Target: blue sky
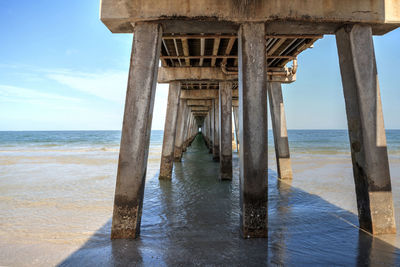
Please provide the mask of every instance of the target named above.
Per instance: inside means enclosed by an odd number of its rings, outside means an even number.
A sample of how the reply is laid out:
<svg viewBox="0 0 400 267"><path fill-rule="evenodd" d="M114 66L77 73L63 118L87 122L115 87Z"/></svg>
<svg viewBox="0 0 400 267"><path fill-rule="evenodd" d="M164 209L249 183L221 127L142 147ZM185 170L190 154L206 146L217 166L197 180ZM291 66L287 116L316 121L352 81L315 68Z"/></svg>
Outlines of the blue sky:
<svg viewBox="0 0 400 267"><path fill-rule="evenodd" d="M111 34L99 19L99 0L40 1L0 0L0 130L117 130L121 129L132 38L131 34ZM314 48L305 52L299 56L299 67L296 83L283 86L288 129L347 129L343 95L335 40L333 36L326 36L321 40L317 41ZM400 53L400 29L381 37L374 37L386 128L400 129L400 86L398 80ZM168 89L166 85L158 85L153 120L153 129L163 129Z"/></svg>

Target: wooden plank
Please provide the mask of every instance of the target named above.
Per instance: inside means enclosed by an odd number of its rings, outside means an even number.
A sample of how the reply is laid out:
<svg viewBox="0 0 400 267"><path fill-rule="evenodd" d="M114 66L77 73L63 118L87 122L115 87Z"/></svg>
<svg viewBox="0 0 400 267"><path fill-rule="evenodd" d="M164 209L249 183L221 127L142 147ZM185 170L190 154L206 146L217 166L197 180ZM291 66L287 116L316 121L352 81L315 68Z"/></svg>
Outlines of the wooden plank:
<svg viewBox="0 0 400 267"><path fill-rule="evenodd" d="M164 40L162 40L162 43L168 56L170 55L169 50ZM171 66L175 67L173 66L175 66L173 59L169 60L171 61ZM167 64L165 60L163 59L161 59L164 65L164 62L166 67L167 65Z"/></svg>
<svg viewBox="0 0 400 267"><path fill-rule="evenodd" d="M314 42L318 40L317 38L308 43L305 43L297 49L293 55L296 56L298 55L305 50L311 47L314 43Z"/></svg>
<svg viewBox="0 0 400 267"><path fill-rule="evenodd" d="M200 39L204 38L208 39L221 38L233 38L231 37L237 38L237 36L232 34L230 35L224 34L226 35L214 34L201 34L193 35L183 34L181 35L171 35L163 36L162 38L166 40L171 39L177 38L196 39Z"/></svg>
<svg viewBox="0 0 400 267"><path fill-rule="evenodd" d="M323 37L323 35L319 35L305 34L301 34L297 35L266 35L265 38L279 38L296 39L312 39L316 38L319 39Z"/></svg>
<svg viewBox="0 0 400 267"><path fill-rule="evenodd" d="M182 38L181 41L182 41L182 45L185 58L185 62L186 66L190 66L189 49L188 42L186 38Z"/></svg>
<svg viewBox="0 0 400 267"><path fill-rule="evenodd" d="M231 52L233 46L237 38L235 37L231 37L233 38L230 38L225 52L225 56L229 56ZM222 60L222 64L226 64L227 62L227 58L225 58Z"/></svg>
<svg viewBox="0 0 400 267"><path fill-rule="evenodd" d="M216 58L223 59L235 59L239 57L237 55L225 56L219 56L221 55L215 56L207 55L205 56L162 56L159 58L170 59L199 59L204 58L218 59ZM267 56L267 58L282 59L292 59L296 57L294 56Z"/></svg>
<svg viewBox="0 0 400 267"><path fill-rule="evenodd" d="M220 42L220 38L218 37L214 39L213 50L213 56L216 56L218 53ZM211 61L211 66L214 67L216 63L216 58L213 58Z"/></svg>
<svg viewBox="0 0 400 267"><path fill-rule="evenodd" d="M285 51L288 47L289 47L295 42L296 42L297 39L293 39L290 43L290 44L286 46L286 48L281 51L278 56L270 56L267 58L273 58L273 60L269 63L268 63L267 67L272 66L273 66L273 65L277 60L278 59L285 59L281 56ZM282 56L285 57L288 59L293 59L293 57L287 58L287 56Z"/></svg>
<svg viewBox="0 0 400 267"><path fill-rule="evenodd" d="M178 55L179 57L178 45L177 47L176 39L173 39L174 44L177 57ZM182 64L179 58L178 57L179 65L182 66Z"/></svg>
<svg viewBox="0 0 400 267"><path fill-rule="evenodd" d="M267 56L271 56L286 40L286 38L281 38L283 39L279 39L268 51L267 49Z"/></svg>
<svg viewBox="0 0 400 267"><path fill-rule="evenodd" d="M217 56L211 55L207 55L203 56L161 56L161 58L168 59L183 59L187 60L188 59L198 59L205 58L203 59L209 58L214 59L221 58L219 59L228 58L233 58L231 59L237 58L237 55L227 56L223 56L215 55Z"/></svg>
<svg viewBox="0 0 400 267"><path fill-rule="evenodd" d="M205 38L201 38L200 41L200 55L203 56L204 56L205 50ZM199 66L203 66L204 58L201 58L199 64Z"/></svg>

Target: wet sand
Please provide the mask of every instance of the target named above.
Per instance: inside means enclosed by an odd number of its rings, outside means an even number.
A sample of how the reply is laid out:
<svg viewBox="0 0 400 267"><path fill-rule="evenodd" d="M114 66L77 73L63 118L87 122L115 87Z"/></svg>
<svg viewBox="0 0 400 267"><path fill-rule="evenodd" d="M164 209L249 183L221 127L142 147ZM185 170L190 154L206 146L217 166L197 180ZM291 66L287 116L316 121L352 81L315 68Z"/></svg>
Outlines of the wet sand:
<svg viewBox="0 0 400 267"><path fill-rule="evenodd" d="M276 177L274 156L272 150L269 158L269 238L245 240L239 236L239 222L238 157L234 156L234 177L232 182L218 182L218 164L213 162L201 139L197 139L184 155L182 164L176 164L171 182L158 180L160 146L152 147L149 159L140 239L110 241L111 219L117 160L117 151L89 151L66 153L0 153L0 256L0 265L23 266L38 266L59 265L63 266L124 265L164 266L209 265L244 265L249 266L272 265L346 265L355 266L400 265L399 234L377 238L359 231L351 165L350 154L329 155L325 154L292 154L294 177L291 185L278 181ZM400 204L399 188L400 160L396 157L390 156L391 169L397 224L399 226Z"/></svg>

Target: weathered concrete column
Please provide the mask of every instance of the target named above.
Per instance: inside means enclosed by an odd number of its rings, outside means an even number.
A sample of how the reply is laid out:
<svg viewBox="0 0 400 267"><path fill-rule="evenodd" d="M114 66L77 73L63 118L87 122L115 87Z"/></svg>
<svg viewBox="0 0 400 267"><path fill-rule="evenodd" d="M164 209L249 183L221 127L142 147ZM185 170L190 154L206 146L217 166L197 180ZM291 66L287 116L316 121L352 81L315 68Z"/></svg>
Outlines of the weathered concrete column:
<svg viewBox="0 0 400 267"><path fill-rule="evenodd" d="M175 137L179 106L180 94L180 82L176 81L170 83L169 87L169 91L167 109L166 117L165 121L163 142L161 163L160 166L160 172L159 179L171 179L173 166L174 155Z"/></svg>
<svg viewBox="0 0 400 267"><path fill-rule="evenodd" d="M187 106L186 105L186 100L184 99L180 99L178 112L178 116L176 130L175 138L174 159L175 162L180 162L181 160L182 155L183 137L185 121L186 111Z"/></svg>
<svg viewBox="0 0 400 267"><path fill-rule="evenodd" d="M281 179L292 179L292 171L289 148L287 130L286 122L283 99L282 93L281 84L277 82L273 82L268 84L268 88L270 108L271 117L274 140L276 158L278 177Z"/></svg>
<svg viewBox="0 0 400 267"><path fill-rule="evenodd" d="M205 122L205 126L207 129L207 135L210 142L211 139L211 108L207 116L207 122Z"/></svg>
<svg viewBox="0 0 400 267"><path fill-rule="evenodd" d="M237 151L239 151L239 122L238 107L233 106L232 109L233 109L233 113L235 130L236 142Z"/></svg>
<svg viewBox="0 0 400 267"><path fill-rule="evenodd" d="M111 234L111 239L128 238L136 238L140 233L140 227L145 180L152 119L157 78L162 30L161 25L154 23L137 23L134 28L134 34L126 98L119 158L114 204Z"/></svg>
<svg viewBox="0 0 400 267"><path fill-rule="evenodd" d="M186 122L184 133L183 143L182 150L183 152L187 152L186 151L188 144L188 140L190 136L189 134L190 128L190 126L189 128L192 118L190 112L188 112Z"/></svg>
<svg viewBox="0 0 400 267"><path fill-rule="evenodd" d="M204 136L204 140L206 144L207 148L209 146L208 144L209 140L208 142L209 137L208 130L208 123L209 115L207 115L203 122L202 128L201 128L203 136Z"/></svg>
<svg viewBox="0 0 400 267"><path fill-rule="evenodd" d="M268 156L267 99L266 56L265 23L246 23L241 25L238 36L239 73L239 126L241 127L239 132L240 142L239 156L240 164L240 194L241 216L241 231L244 238L259 237L268 237L268 170L268 165L267 160Z"/></svg>
<svg viewBox="0 0 400 267"><path fill-rule="evenodd" d="M184 120L185 118L184 124L183 137L182 152L186 152L187 144L188 134L188 130L191 117L190 114L191 116L190 112L191 112L189 107L187 106L186 105L186 110Z"/></svg>
<svg viewBox="0 0 400 267"><path fill-rule="evenodd" d="M218 99L214 99L213 103L214 117L214 124L213 143L213 160L215 161L219 161L220 159L220 157L219 152L220 154L219 147L219 133L220 135L219 126L219 99L217 98Z"/></svg>
<svg viewBox="0 0 400 267"><path fill-rule="evenodd" d="M210 118L209 122L210 132L210 136L209 140L210 142L209 153L212 154L213 152L214 133L215 128L214 125L214 100L212 100L212 105L210 109Z"/></svg>
<svg viewBox="0 0 400 267"><path fill-rule="evenodd" d="M219 152L220 156L220 169L219 176L221 180L232 180L232 89L233 85L232 82L219 82L219 124L220 134L219 138L220 150Z"/></svg>
<svg viewBox="0 0 400 267"><path fill-rule="evenodd" d="M360 229L361 228L373 234L396 233L388 158L380 92L378 81L371 26L353 25L355 26L342 28L336 32L336 38L345 100L353 167L353 171L356 190Z"/></svg>

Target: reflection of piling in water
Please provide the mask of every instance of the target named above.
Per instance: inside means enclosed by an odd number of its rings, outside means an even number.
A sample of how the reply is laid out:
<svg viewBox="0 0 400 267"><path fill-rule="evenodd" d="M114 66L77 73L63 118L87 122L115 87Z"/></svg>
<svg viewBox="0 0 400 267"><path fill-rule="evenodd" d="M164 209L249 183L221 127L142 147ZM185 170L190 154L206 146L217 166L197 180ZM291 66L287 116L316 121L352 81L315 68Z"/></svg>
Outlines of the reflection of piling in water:
<svg viewBox="0 0 400 267"><path fill-rule="evenodd" d="M372 36L387 33L400 25L400 12L383 10L379 6L398 5L386 0L377 0L368 5L363 0L347 1L333 1L335 9L322 6L318 1L291 1L290 5L283 1L247 1L244 5L235 0L223 1L199 0L194 8L189 1L150 1L146 6L137 0L102 0L101 19L112 32L133 32L134 36L121 142L112 229L112 238L136 238L139 233L143 194L156 82L171 84L166 119L160 178L170 178L172 171L172 154L176 162L181 161L182 155L200 129L214 160L220 163L220 179L232 180L232 105L234 114L236 137L239 145L240 175L241 230L244 237L267 237L268 232L267 133L267 92L269 93L278 175L280 179L292 180L292 173L281 84L296 81L297 56L325 34L336 34L348 123L359 217L360 227L373 234L395 233L395 227L392 196L384 126ZM287 66L293 60L293 66Z"/></svg>

